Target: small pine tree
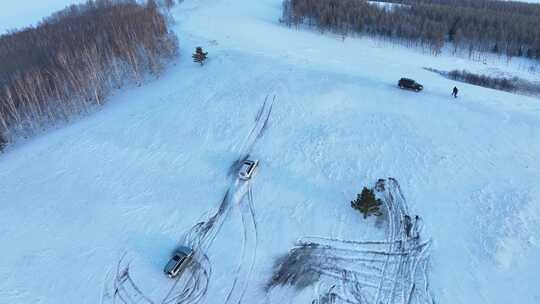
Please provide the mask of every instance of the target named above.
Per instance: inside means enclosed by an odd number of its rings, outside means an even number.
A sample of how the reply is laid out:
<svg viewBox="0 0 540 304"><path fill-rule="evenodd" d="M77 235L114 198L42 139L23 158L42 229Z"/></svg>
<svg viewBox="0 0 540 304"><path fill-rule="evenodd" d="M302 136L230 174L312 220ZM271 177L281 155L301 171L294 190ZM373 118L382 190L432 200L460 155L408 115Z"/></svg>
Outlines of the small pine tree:
<svg viewBox="0 0 540 304"><path fill-rule="evenodd" d="M382 203L380 199L376 199L373 190L364 187L361 193L357 195L357 199L351 202L351 207L358 210L362 213L364 218L366 218L371 215L381 216L382 212L380 211L380 207Z"/></svg>
<svg viewBox="0 0 540 304"><path fill-rule="evenodd" d="M209 53L203 51L202 47L197 47L195 52L192 56L194 62L200 63L202 66L207 58L207 54Z"/></svg>

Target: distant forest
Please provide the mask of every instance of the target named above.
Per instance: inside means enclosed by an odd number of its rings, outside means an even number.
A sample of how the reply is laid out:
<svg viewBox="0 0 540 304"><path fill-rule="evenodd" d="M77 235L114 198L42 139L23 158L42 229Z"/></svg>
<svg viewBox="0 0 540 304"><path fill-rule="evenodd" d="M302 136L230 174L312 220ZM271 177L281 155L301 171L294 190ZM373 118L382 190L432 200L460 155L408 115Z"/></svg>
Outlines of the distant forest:
<svg viewBox="0 0 540 304"><path fill-rule="evenodd" d="M345 35L351 33L363 33L402 42L408 45L419 45L429 47L434 54L439 54L446 43L453 45L455 51L459 49L467 50L470 56L475 52L491 52L507 56L509 59L516 56L540 60L540 5L520 2L484 0L403 0L392 1L384 0L376 2L360 0L284 0L282 21L289 26L307 25L316 27L322 31L330 31Z"/></svg>
<svg viewBox="0 0 540 304"><path fill-rule="evenodd" d="M98 0L79 5L74 5L47 18L35 27L30 27L0 36L0 151L7 142L18 136L27 136L60 120L68 120L73 117L85 113L96 105L101 105L110 91L127 83L140 84L145 73L159 75L164 66L164 62L176 54L178 49L177 37L169 31L166 19L161 13L155 1L150 0L144 5L132 0ZM167 6L173 5L173 1L164 1Z"/></svg>

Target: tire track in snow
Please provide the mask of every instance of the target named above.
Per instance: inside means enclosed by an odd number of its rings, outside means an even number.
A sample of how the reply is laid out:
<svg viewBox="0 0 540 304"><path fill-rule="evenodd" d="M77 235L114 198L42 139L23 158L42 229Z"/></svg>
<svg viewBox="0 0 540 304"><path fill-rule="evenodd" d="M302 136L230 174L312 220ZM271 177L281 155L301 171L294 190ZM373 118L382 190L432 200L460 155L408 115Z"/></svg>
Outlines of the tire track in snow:
<svg viewBox="0 0 540 304"><path fill-rule="evenodd" d="M406 202L401 192L399 185L395 179L389 178L389 183L379 180L375 188L383 189L384 198L383 201L389 217L387 240L389 244L388 252L399 252L404 253L406 252L404 247L407 242L407 237L405 233L404 221L407 210ZM410 257L411 251L406 254L402 254L398 255L397 263L389 264L390 256L387 257L387 263L384 264L382 276L383 278L380 282L381 289L377 290L376 303L396 303L393 300L400 283L403 284L402 280L402 271ZM389 294L382 292L382 287L385 283L389 280L393 281L393 287ZM403 299L398 303L405 303Z"/></svg>
<svg viewBox="0 0 540 304"><path fill-rule="evenodd" d="M246 188L248 193L251 193L251 186L250 181L243 182L235 177L224 197L217 212L208 221L199 223L192 228L188 234L189 239L184 239L183 244L189 244L197 251L206 252L209 248L222 227L224 221L232 207L236 205L242 206L241 202L244 198ZM275 97L273 98L272 103L268 107L268 95L257 113L254 121L255 123L244 140L239 152L241 156L238 160L233 163L229 173L234 174L238 172L241 162L248 158L251 151L266 129L267 128ZM239 280L237 276L227 298L226 303L228 303L236 289ZM242 212L242 220L244 228L244 238L246 239L248 234L246 230L247 225L244 212ZM246 288L244 288L238 301L241 301ZM253 224L255 223L254 212L251 212ZM198 301L191 301L185 303L198 303L199 299L195 299ZM249 207L252 211L252 200ZM243 248L242 257L245 253L245 248ZM256 241L256 228L254 228L255 234ZM244 239L243 246L247 243ZM212 267L209 262L207 267ZM212 273L208 268L207 272ZM171 290L175 289L172 286Z"/></svg>
<svg viewBox="0 0 540 304"><path fill-rule="evenodd" d="M154 302L147 297L139 288L132 279L129 271L130 263L128 262L124 265L122 265L127 254L124 254L117 264L116 271L113 283L112 290L112 296L108 293L104 293L102 299L102 303L105 300L111 300L113 304L119 303L130 304L154 304Z"/></svg>
<svg viewBox="0 0 540 304"><path fill-rule="evenodd" d="M174 282L175 286L172 287L165 298L161 303L164 304L170 304L174 303L179 304L194 302L198 302L207 293L209 282L211 275L211 269L209 260L207 256L199 254L198 258L190 260L191 265L187 266L194 268L190 271L185 271L181 273L179 278ZM180 285L182 289L180 292L171 293L175 290L176 285ZM185 284L180 282L185 279Z"/></svg>
<svg viewBox="0 0 540 304"><path fill-rule="evenodd" d="M287 256L282 257L269 286L283 285L308 284L315 283L331 287L325 290L319 287L313 304L342 303L408 304L413 303L434 303L429 292L429 280L427 276L427 263L432 240L421 240L420 235L423 225L421 218L409 216L407 204L399 185L395 179L389 177L388 182L380 179L375 186L378 196L382 198L388 217L386 236L384 240L371 240L361 241L315 236L301 238Z"/></svg>
<svg viewBox="0 0 540 304"><path fill-rule="evenodd" d="M258 238L257 227L254 209L252 187L249 179L246 183L248 185L247 200L240 201L238 205L240 208L243 227L243 239L241 253L241 257L236 272L232 287L227 296L225 303L228 304L241 302L246 291L254 268L257 251L257 246Z"/></svg>
<svg viewBox="0 0 540 304"><path fill-rule="evenodd" d="M396 241L395 213L392 204L389 203L389 199L383 199L384 206L388 215L387 240L386 242L390 244L388 248L389 252L392 252L394 248L394 244ZM383 266L383 269L381 274L383 279L379 280L379 288L377 289L377 293L375 299L375 303L381 303L380 299L382 295L381 294L383 291L383 286L385 282L385 277L388 271L390 259L388 255ZM381 184L379 184L380 180L377 182L377 186L380 186ZM382 184L383 188L384 188L384 184Z"/></svg>
<svg viewBox="0 0 540 304"><path fill-rule="evenodd" d="M414 274L417 270L420 257L423 253L429 249L431 242L428 241L422 244L418 244L418 238L422 227L421 222L416 225L416 219L413 224L408 214L408 208L400 187L398 182L394 178L389 178L387 184L382 187L385 195L384 200L386 208L389 213L389 237L388 241L394 244L398 240L398 246L389 246L389 252L405 253L407 254L398 254L396 263L391 264L385 264L383 271L383 279L380 283L381 288L377 292L376 303L409 303L412 290L415 289ZM392 288L389 293L385 293L381 287L389 280L393 281Z"/></svg>
<svg viewBox="0 0 540 304"><path fill-rule="evenodd" d="M238 205L241 209L242 220L244 233L242 256L240 263L241 271L239 271L227 298L226 303L240 303L247 289L247 284L254 268L257 246L257 231L251 186L250 181L243 182L234 177L217 210L208 220L199 222L188 231L183 238L179 245L187 245L194 249L194 256L185 270L175 279L161 304L193 304L201 302L207 293L212 271L212 265L205 253L210 247L221 230L224 222L232 207ZM113 295L106 297L111 294L107 291L103 291L102 302L109 299L114 304L118 300L126 304L155 304L152 300L145 296L129 275L129 264L121 272L118 268L113 283ZM275 95L268 107L268 95L255 116L255 123L243 141L239 150L240 158L231 165L230 175L237 172L243 160L247 159L258 140L263 136L269 125L270 117L276 97ZM247 247L251 248L251 255L245 258ZM242 203L246 194L247 188L248 200L247 205ZM243 267L245 259L249 259L247 268ZM122 258L118 265L122 263Z"/></svg>
<svg viewBox="0 0 540 304"><path fill-rule="evenodd" d="M257 112L254 120L254 124L248 133L243 139L241 143L240 147L237 152L241 155L241 159L250 152L263 132L261 132L267 124L271 114L274 102L275 102L276 96L274 95L269 106L268 103L269 95L267 95L263 103ZM263 122L261 126L261 121Z"/></svg>

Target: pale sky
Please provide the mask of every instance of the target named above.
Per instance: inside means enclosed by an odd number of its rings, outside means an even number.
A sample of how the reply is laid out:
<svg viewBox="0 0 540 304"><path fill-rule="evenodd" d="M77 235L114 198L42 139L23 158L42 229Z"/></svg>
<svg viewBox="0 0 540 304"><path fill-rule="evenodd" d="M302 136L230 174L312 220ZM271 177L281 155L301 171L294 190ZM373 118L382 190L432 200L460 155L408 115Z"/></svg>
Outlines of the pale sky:
<svg viewBox="0 0 540 304"><path fill-rule="evenodd" d="M84 0L0 0L2 9L0 11L0 35L5 33L8 29L21 28L30 25L34 25L40 21L45 17L71 4L87 2ZM522 2L540 3L540 0L525 0Z"/></svg>
<svg viewBox="0 0 540 304"><path fill-rule="evenodd" d="M21 28L30 25L34 25L40 21L45 17L50 15L55 12L62 9L70 4L87 2L84 0L0 0L2 9L0 11L0 34L4 34L8 29Z"/></svg>

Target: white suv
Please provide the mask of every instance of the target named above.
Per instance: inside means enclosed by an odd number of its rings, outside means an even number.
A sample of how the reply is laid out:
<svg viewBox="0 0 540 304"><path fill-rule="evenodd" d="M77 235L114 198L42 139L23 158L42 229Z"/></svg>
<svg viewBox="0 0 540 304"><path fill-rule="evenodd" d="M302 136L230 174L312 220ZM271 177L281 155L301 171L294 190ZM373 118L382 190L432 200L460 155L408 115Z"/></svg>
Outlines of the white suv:
<svg viewBox="0 0 540 304"><path fill-rule="evenodd" d="M258 161L246 160L242 163L242 165L239 171L239 178L243 180L247 180L251 178L258 164Z"/></svg>

